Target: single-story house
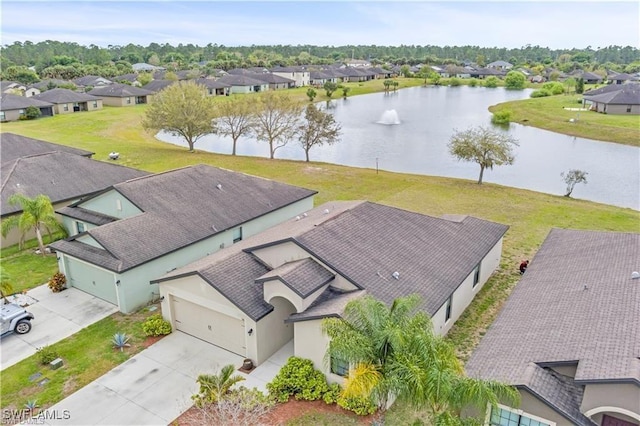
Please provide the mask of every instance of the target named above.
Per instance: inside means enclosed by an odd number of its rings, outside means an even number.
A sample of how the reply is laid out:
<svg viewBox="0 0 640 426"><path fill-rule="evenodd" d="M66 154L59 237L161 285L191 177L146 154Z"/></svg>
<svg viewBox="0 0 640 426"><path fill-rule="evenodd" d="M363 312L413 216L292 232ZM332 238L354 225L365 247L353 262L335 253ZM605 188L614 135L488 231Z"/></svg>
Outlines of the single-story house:
<svg viewBox="0 0 640 426"><path fill-rule="evenodd" d="M228 84L230 87L230 94L241 94L262 92L269 90L269 83L241 74L229 74L218 79L217 81L221 83Z"/></svg>
<svg viewBox="0 0 640 426"><path fill-rule="evenodd" d="M608 80L610 84L625 84L631 82L636 82L640 79L638 77L630 74L624 73L618 73L612 72L607 76L607 80Z"/></svg>
<svg viewBox="0 0 640 426"><path fill-rule="evenodd" d="M129 179L146 175L146 172L110 163L92 160L92 152L64 146L9 133L2 133L0 137L0 157L2 161L0 170L1 184L1 219L23 212L19 205L9 205L8 200L12 194L19 192L32 198L42 193L49 196L55 208L61 208L84 197L90 196L116 183ZM20 233L15 229L2 239L2 247L18 243L20 239ZM34 237L28 233L27 239Z"/></svg>
<svg viewBox="0 0 640 426"><path fill-rule="evenodd" d="M51 103L27 97L6 93L0 93L0 122L12 121L16 121L26 114L26 108L34 106L39 109L42 116L54 116L53 105Z"/></svg>
<svg viewBox="0 0 640 426"><path fill-rule="evenodd" d="M486 68L496 69L503 70L508 70L512 68L513 68L513 64L510 63L502 60L497 60L499 61L494 61L486 65Z"/></svg>
<svg viewBox="0 0 640 426"><path fill-rule="evenodd" d="M53 108L55 114L65 114L83 111L90 111L102 109L102 100L101 98L84 93L80 93L67 89L59 88L55 88L34 96L33 99L35 99L48 102L54 105Z"/></svg>
<svg viewBox="0 0 640 426"><path fill-rule="evenodd" d="M75 84L79 87L87 88L88 87L94 88L95 87L99 87L108 86L114 82L101 76L92 75L88 75L78 78L74 79L73 82Z"/></svg>
<svg viewBox="0 0 640 426"><path fill-rule="evenodd" d="M143 72L161 70L165 70L165 68L164 67L156 66L146 63L136 63L132 65L132 69L136 72Z"/></svg>
<svg viewBox="0 0 640 426"><path fill-rule="evenodd" d="M311 208L313 204L314 191L205 165L196 165L130 180L114 185L100 193L58 210L70 235L67 239L55 242L52 246L58 253L58 267L67 277L68 284L117 305L122 313L130 313L160 297L157 284L150 285L151 280L250 236Z"/></svg>
<svg viewBox="0 0 640 426"><path fill-rule="evenodd" d="M217 80L204 78L200 78L194 81L201 86L204 86L210 96L228 96L230 93L231 85Z"/></svg>
<svg viewBox="0 0 640 426"><path fill-rule="evenodd" d="M569 77L575 78L576 80L582 78L585 84L601 84L603 81L603 77L595 73L579 70L570 74Z"/></svg>
<svg viewBox="0 0 640 426"><path fill-rule="evenodd" d="M590 110L608 114L627 114L636 115L640 114L640 83L628 83L624 84L612 84L588 91L583 94L583 103L590 106Z"/></svg>
<svg viewBox="0 0 640 426"><path fill-rule="evenodd" d="M267 83L270 90L279 90L292 88L296 87L296 81L290 78L280 76L280 75L269 73L263 73L261 74L250 74L249 76L257 80L263 81Z"/></svg>
<svg viewBox="0 0 640 426"><path fill-rule="evenodd" d="M308 86L310 83L310 71L306 67L300 66L294 66L290 67L277 67L271 68L270 72L275 75L289 79L294 80L294 86L299 87Z"/></svg>
<svg viewBox="0 0 640 426"><path fill-rule="evenodd" d="M140 82L136 79L138 79L138 74L136 73L126 73L128 74L124 74L113 77L113 81L115 82L133 85L134 86L139 87L141 86Z"/></svg>
<svg viewBox="0 0 640 426"><path fill-rule="evenodd" d="M295 356L309 359L335 383L343 378L325 364L324 358L329 340L321 331L322 318L339 317L348 301L369 294L388 304L399 297L417 293L423 298L422 308L432 317L436 333L445 334L482 287L500 262L502 242L507 226L467 216L432 217L370 202L356 201L329 202L294 217L279 225L154 280L159 285L163 315L175 328L248 358L258 366L293 338Z"/></svg>
<svg viewBox="0 0 640 426"><path fill-rule="evenodd" d="M468 376L500 381L516 387L521 396L520 407L502 406L488 414L489 425L591 426L638 426L640 422L640 272L640 234L560 229L552 229L502 309L465 366Z"/></svg>
<svg viewBox="0 0 640 426"><path fill-rule="evenodd" d="M21 83L13 81L0 81L0 93L7 93L17 95L22 95L26 89L25 85Z"/></svg>
<svg viewBox="0 0 640 426"><path fill-rule="evenodd" d="M88 94L98 97L102 97L104 105L120 107L131 106L138 104L145 104L150 102L153 94L151 91L119 83L114 83L107 86L95 88L88 92Z"/></svg>
<svg viewBox="0 0 640 426"><path fill-rule="evenodd" d="M72 81L59 79L44 79L40 81L29 86L28 88L32 88L37 89L41 92L55 88L64 86L64 88L73 88L78 87Z"/></svg>
<svg viewBox="0 0 640 426"><path fill-rule="evenodd" d="M153 80L148 83L142 87L144 89L154 93L155 94L167 87L176 82L175 80Z"/></svg>

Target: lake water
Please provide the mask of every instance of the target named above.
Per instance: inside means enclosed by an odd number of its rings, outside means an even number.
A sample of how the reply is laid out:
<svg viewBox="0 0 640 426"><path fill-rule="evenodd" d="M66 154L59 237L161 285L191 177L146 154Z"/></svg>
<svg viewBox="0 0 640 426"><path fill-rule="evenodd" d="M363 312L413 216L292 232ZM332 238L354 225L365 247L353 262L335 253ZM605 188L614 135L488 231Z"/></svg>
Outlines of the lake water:
<svg viewBox="0 0 640 426"><path fill-rule="evenodd" d="M381 170L478 180L479 166L474 163L460 162L448 153L447 144L454 131L478 125L491 126L489 106L506 101L527 98L531 90L518 91L462 86L458 87L414 87L387 94L378 93L333 100L329 109L343 128L341 140L336 145L313 148L310 153L311 160L357 167L376 168L376 162ZM497 167L484 173L483 181L558 195L564 195L565 185L559 173L573 169L588 171L587 184L577 184L572 197L640 210L640 148L573 137L512 123L507 130L521 143L515 150L516 159L514 165ZM196 142L197 149L220 153L231 153L232 139L209 135ZM238 155L269 157L268 143L246 138L238 141ZM294 139L286 146L276 151L276 158L304 160L304 151ZM186 147L186 142L161 132L158 139ZM400 124L381 124L380 122L396 122L396 118Z"/></svg>

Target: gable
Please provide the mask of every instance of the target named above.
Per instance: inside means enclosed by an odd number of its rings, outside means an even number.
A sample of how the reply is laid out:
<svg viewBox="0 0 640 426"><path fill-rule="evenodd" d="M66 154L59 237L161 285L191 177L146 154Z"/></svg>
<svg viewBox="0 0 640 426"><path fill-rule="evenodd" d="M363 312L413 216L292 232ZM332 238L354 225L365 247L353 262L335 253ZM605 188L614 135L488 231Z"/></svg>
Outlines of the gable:
<svg viewBox="0 0 640 426"><path fill-rule="evenodd" d="M119 218L127 218L142 213L142 211L123 195L114 189L112 189L104 193L96 196L85 201L82 201L76 204L77 206L87 210L94 211L109 216Z"/></svg>

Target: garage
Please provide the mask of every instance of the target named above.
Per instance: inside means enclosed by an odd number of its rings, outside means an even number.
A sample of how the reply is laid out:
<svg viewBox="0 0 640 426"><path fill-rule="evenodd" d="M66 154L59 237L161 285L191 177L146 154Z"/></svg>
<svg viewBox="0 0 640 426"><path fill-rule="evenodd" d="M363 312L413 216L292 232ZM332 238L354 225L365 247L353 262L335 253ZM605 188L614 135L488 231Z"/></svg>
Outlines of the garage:
<svg viewBox="0 0 640 426"><path fill-rule="evenodd" d="M245 357L246 353L244 320L235 318L175 296L171 296L171 305L176 329Z"/></svg>
<svg viewBox="0 0 640 426"><path fill-rule="evenodd" d="M68 285L69 285L118 306L117 292L113 273L95 267L86 263L65 256L65 261L66 275L69 279Z"/></svg>

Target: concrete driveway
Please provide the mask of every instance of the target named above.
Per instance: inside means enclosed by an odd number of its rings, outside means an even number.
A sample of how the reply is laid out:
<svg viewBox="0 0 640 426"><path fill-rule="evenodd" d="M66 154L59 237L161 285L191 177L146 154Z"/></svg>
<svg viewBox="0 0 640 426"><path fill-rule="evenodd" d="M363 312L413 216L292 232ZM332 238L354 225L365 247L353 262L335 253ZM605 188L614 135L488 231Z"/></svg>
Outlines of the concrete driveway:
<svg viewBox="0 0 640 426"><path fill-rule="evenodd" d="M181 332L174 332L83 388L48 409L42 415L45 423L51 425L168 425L194 404L190 397L198 391L197 376L201 374L216 374L224 366L230 364L240 368L244 358L240 356ZM292 341L271 358L249 374L239 373L247 379L239 384L250 388L256 387L264 391L266 383L272 379L293 352Z"/></svg>
<svg viewBox="0 0 640 426"><path fill-rule="evenodd" d="M28 291L27 296L36 302L25 308L36 317L32 322L32 328L29 333L22 335L12 334L4 337L0 340L1 358L1 368L4 369L36 353L37 348L55 343L104 318L118 311L116 306L77 289L70 288L58 293L53 293L46 284Z"/></svg>

